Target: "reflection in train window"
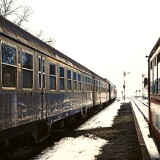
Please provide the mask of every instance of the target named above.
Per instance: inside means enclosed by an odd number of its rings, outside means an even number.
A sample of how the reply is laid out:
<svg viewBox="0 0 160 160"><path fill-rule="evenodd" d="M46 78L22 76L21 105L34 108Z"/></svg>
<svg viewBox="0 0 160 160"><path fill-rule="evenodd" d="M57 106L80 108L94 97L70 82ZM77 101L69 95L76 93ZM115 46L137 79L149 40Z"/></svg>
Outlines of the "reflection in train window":
<svg viewBox="0 0 160 160"><path fill-rule="evenodd" d="M71 90L71 70L67 70L67 75L68 83L67 81L68 89L69 90Z"/></svg>
<svg viewBox="0 0 160 160"><path fill-rule="evenodd" d="M59 68L60 72L59 71L60 75L60 90L64 90L65 89L65 85L64 74L64 68L62 67Z"/></svg>
<svg viewBox="0 0 160 160"><path fill-rule="evenodd" d="M46 80L45 76L46 78L45 73L45 59L43 57L42 62L42 67L43 79L42 78L43 83L43 87L44 89L46 87L45 83L46 85L45 78Z"/></svg>
<svg viewBox="0 0 160 160"><path fill-rule="evenodd" d="M12 65L16 65L16 49L15 48L3 43L2 44L2 63L4 63Z"/></svg>
<svg viewBox="0 0 160 160"><path fill-rule="evenodd" d="M41 57L39 57L38 60L38 64L39 68L38 73L38 85L41 90L42 87L42 83L41 78L42 80L41 75L41 65L42 67Z"/></svg>
<svg viewBox="0 0 160 160"><path fill-rule="evenodd" d="M31 54L24 52L22 54L22 60L23 74L23 88L32 88L33 86L33 56Z"/></svg>
<svg viewBox="0 0 160 160"><path fill-rule="evenodd" d="M78 90L81 91L81 74L78 74Z"/></svg>
<svg viewBox="0 0 160 160"><path fill-rule="evenodd" d="M33 69L33 62L32 55L27 53L26 53L23 52L22 62L23 68L32 69Z"/></svg>
<svg viewBox="0 0 160 160"><path fill-rule="evenodd" d="M157 57L158 71L158 94L160 94L160 52Z"/></svg>
<svg viewBox="0 0 160 160"><path fill-rule="evenodd" d="M2 86L5 87L14 87L15 89L16 85L17 70L16 61L16 50L15 48L3 43L2 43L1 47L2 51Z"/></svg>
<svg viewBox="0 0 160 160"><path fill-rule="evenodd" d="M2 65L2 86L5 87L14 87L15 89L16 85L16 82L17 68L12 66Z"/></svg>
<svg viewBox="0 0 160 160"><path fill-rule="evenodd" d="M73 72L73 76L74 84L74 90L77 90L77 73L75 72Z"/></svg>
<svg viewBox="0 0 160 160"><path fill-rule="evenodd" d="M56 90L56 68L55 64L51 63L50 64L50 89L52 90Z"/></svg>

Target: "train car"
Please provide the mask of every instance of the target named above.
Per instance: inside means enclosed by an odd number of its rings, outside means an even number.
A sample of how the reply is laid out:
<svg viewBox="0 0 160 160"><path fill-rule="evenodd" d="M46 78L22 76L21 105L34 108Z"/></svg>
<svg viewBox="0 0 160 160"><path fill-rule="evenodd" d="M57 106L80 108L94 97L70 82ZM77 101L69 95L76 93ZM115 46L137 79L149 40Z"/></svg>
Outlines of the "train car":
<svg viewBox="0 0 160 160"><path fill-rule="evenodd" d="M89 111L96 107L109 101L109 89L110 82L106 80L72 59L32 35L4 18L0 15L0 78L0 143L6 147L21 137L32 137L37 144L49 136L52 128L54 124L62 127L71 120L80 116L85 117Z"/></svg>
<svg viewBox="0 0 160 160"><path fill-rule="evenodd" d="M149 112L149 127L151 134L155 136L158 141L160 141L160 37L157 42L151 51L148 58L148 88Z"/></svg>
<svg viewBox="0 0 160 160"><path fill-rule="evenodd" d="M94 77L93 78L93 86L94 84L93 93L93 105L94 107L101 108L106 105L109 100L110 100L109 97L109 81L108 81L105 79L101 77L94 73L93 72Z"/></svg>
<svg viewBox="0 0 160 160"><path fill-rule="evenodd" d="M117 91L116 86L112 83L110 81L109 86L109 100L112 101L116 99L117 97Z"/></svg>

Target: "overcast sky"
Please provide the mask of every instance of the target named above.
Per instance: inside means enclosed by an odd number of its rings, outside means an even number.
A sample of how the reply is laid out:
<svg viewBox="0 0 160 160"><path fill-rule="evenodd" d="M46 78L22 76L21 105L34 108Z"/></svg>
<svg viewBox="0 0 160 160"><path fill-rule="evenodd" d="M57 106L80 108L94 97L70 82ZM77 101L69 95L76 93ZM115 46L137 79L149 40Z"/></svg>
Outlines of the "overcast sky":
<svg viewBox="0 0 160 160"><path fill-rule="evenodd" d="M37 0L19 0L19 3L31 6L34 12L26 27L33 31L43 30L45 39L50 38L54 38L56 41L55 48L67 55L101 76L110 80L117 86L119 95L123 89L123 71L130 72L130 74L126 76L126 93L130 94L134 94L136 90L142 90L142 73L147 74L147 59L144 57L149 54L160 35L160 11L159 13L160 4L160 0L47 0L43 1Z"/></svg>

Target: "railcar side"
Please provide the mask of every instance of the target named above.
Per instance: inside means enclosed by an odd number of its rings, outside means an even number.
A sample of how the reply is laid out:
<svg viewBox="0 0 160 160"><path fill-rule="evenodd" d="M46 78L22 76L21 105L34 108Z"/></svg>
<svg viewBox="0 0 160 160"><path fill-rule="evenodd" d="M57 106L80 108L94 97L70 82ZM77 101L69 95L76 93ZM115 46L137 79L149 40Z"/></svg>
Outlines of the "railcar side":
<svg viewBox="0 0 160 160"><path fill-rule="evenodd" d="M51 129L54 124L58 122L59 127L63 127L68 120L72 119L72 117L76 118L80 116L82 117L86 116L88 112L100 106L104 106L107 102L111 100L109 96L110 92L109 88L110 84L109 80L104 79L77 62L66 56L62 53L43 42L7 20L0 16L0 69L1 71L0 78L0 143L4 143L4 145L8 147L10 139L19 136L32 136L36 142L40 142L45 138L47 138L50 134Z"/></svg>
<svg viewBox="0 0 160 160"><path fill-rule="evenodd" d="M148 88L149 112L149 126L151 134L153 134L160 142L160 37L150 53L149 57L148 58Z"/></svg>

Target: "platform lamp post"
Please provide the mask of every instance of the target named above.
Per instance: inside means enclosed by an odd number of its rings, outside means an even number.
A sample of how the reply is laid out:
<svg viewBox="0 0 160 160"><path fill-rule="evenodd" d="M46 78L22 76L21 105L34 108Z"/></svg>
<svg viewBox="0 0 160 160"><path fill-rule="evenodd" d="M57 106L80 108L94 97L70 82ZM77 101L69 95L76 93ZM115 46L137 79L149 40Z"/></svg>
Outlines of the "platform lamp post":
<svg viewBox="0 0 160 160"><path fill-rule="evenodd" d="M126 89L125 78L126 74L130 74L130 72L124 72L126 71L123 72L124 78L124 82L123 86L124 92L124 101L125 99L125 87Z"/></svg>

